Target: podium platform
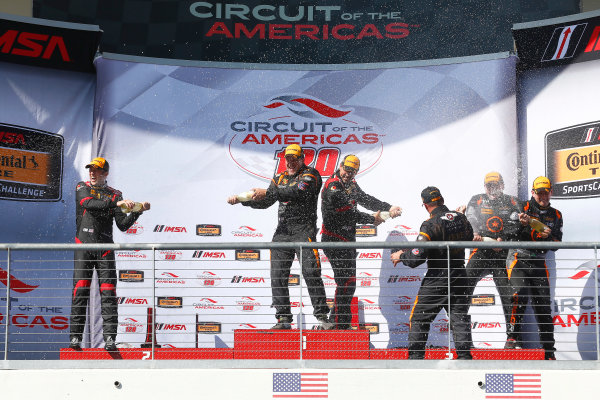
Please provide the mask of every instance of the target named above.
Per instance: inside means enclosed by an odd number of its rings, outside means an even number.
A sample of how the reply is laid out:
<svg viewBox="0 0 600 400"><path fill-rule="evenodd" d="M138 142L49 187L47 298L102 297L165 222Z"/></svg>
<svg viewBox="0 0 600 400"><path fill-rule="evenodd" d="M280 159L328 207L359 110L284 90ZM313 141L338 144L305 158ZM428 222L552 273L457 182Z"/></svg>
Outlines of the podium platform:
<svg viewBox="0 0 600 400"><path fill-rule="evenodd" d="M106 360L115 359L134 360L153 359L157 360L232 359L308 359L318 360L345 359L400 360L408 358L408 352L406 348L386 349L371 348L370 332L364 329L354 330L259 330L242 329L234 331L234 348L155 348L153 356L151 348L122 348L115 352L108 352L101 348L76 350L67 348L60 351L60 360ZM471 352L474 360L544 360L544 349L520 349L516 350L494 349L473 349ZM448 355L448 348L426 349L425 359L438 360L446 359ZM457 357L455 351L452 349L453 357Z"/></svg>

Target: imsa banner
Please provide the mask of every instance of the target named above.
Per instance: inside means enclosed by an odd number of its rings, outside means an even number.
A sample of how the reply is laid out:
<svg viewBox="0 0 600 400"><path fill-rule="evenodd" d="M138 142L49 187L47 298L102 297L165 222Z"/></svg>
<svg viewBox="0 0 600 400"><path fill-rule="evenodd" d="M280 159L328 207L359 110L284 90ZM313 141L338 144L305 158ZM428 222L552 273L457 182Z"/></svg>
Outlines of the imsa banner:
<svg viewBox="0 0 600 400"><path fill-rule="evenodd" d="M520 58L523 62L518 82L522 94L519 124L526 152L523 156L527 178L522 182L527 193L534 178L541 175L549 177L553 185L552 206L561 211L564 218L563 241L588 242L600 240L598 226L600 219L596 213L589 211L598 207L600 192L600 160L598 156L600 141L598 130L600 123L594 104L595 94L600 87L600 80L595 72L600 66L596 44L600 23L600 12L582 14L568 19L549 20L548 24L516 27L515 36ZM597 255L593 251L561 250L554 254L550 252L547 261L551 276L554 324L559 357L566 359L596 359L596 353L598 300L595 294L596 286Z"/></svg>
<svg viewBox="0 0 600 400"><path fill-rule="evenodd" d="M343 156L352 152L362 160L357 180L364 191L404 209L402 217L378 226L358 226L358 241L415 240L421 222L428 217L421 206L420 191L428 185L438 185L451 208L465 204L472 195L483 191L483 175L493 169L503 173L507 193L517 193L517 152L514 84L515 58L501 54L453 61L447 64L388 65L320 70L279 66L268 69L250 69L243 64L183 66L158 64L146 59L106 56L98 59L97 119L94 133L99 143L98 154L111 161L110 184L123 189L127 198L151 201L152 206L127 233L115 236L117 242L270 242L277 223L277 205L263 211L226 203L227 196L258 187L267 187L273 174L283 169L283 150L290 143L299 143L306 151L306 162L319 170L324 179L334 172ZM152 252L128 251L117 254L120 280L118 290L120 308L118 341L135 344L145 341L147 309L155 306L158 344L168 347L232 347L234 329L268 329L275 321L271 300L268 251L257 249L213 251L157 251L154 276ZM389 251L359 250L357 303L360 323L371 330L374 347L406 346L408 316L425 269L394 268L389 260ZM290 284L294 323L309 329L316 323L298 265L294 262ZM483 328L475 333L477 343L491 347L490 330L503 336L496 345L502 347L505 339L499 298L493 303L488 300L487 317L477 318ZM448 345L447 315L439 314L430 343L438 346ZM328 297L333 299L335 288L331 266L322 255L323 277ZM152 305L153 281L158 301ZM483 294L496 293L490 287L481 289Z"/></svg>

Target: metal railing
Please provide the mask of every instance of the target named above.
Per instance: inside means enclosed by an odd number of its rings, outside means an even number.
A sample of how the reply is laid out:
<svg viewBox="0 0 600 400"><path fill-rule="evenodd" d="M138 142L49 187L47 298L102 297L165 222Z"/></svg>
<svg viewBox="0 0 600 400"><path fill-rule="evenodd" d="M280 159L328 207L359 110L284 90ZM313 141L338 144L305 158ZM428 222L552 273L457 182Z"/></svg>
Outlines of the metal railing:
<svg viewBox="0 0 600 400"><path fill-rule="evenodd" d="M117 269L121 269L119 264L125 264L124 270L133 269L132 265L142 264L151 276L149 307L138 307L145 312L132 311L128 318L136 321L133 326L125 326L136 330L145 328L139 320L145 317L147 308L151 308L152 323L149 359L154 359L158 333L155 326L170 327L173 338L172 348L202 348L204 343L198 343L199 334L210 338L223 336L219 347L212 343L205 347L226 349L231 347L234 328L246 324L249 332L258 327L268 329L274 321L272 309L262 306L270 302L270 285L267 276L261 283L261 288L235 287L234 277L254 279L269 269L268 260L261 259L252 269L247 261L236 260L229 256L222 258L163 259L157 258L157 254L170 251L213 252L232 250L295 249L301 254L303 249L333 249L346 248L378 250L360 254L375 255L358 259L358 273L364 273L363 286L358 285L355 296L361 298L361 292L368 290L372 293L378 293L378 302L366 298L359 307L359 322L353 327L370 331L370 348L393 351L395 347L406 347L407 323L402 320L402 329L391 328L388 322L395 319L400 313L405 316L413 304L399 300L408 285L402 286L397 283L410 283L413 298L422 278L401 279L401 275L395 274L389 276L385 286L379 274L383 269L395 271L408 270L404 266L392 267L387 250L394 249L413 249L416 242L372 242L338 243L305 242L285 243L256 242L252 243L224 243L86 244L0 244L1 268L3 263L5 272L0 271L0 281L6 285L4 315L0 322L4 360L17 359L57 358L57 353L68 345L68 324L65 310L59 315L30 312L29 308L52 309L57 310L70 304L72 264L72 250L151 251L145 259L123 261L117 258ZM578 351L584 357L600 361L600 329L597 249L600 243L574 242L553 243L511 242L477 242L476 247L480 249L539 249L554 250L559 249L582 250L578 255L571 254L570 258L559 258L560 252L556 253L556 274L552 283L555 288L571 293L593 291L593 306L586 295L585 309L591 310L588 314L569 314L568 321L561 320L565 324L579 329L582 324L589 330L576 329L572 332L565 332L561 337L576 336L567 344L570 349L585 348L585 351L575 350L562 351L568 356L570 351L576 360ZM176 294L181 290L183 297L201 297L211 299L212 293L219 291L229 291L224 297L229 299L249 293L260 292L261 307L266 308L268 312L252 314L255 320L248 319L242 307L254 307L252 301L227 304L206 313L212 317L219 315L224 319L213 326L209 324L198 325L198 316L204 314L194 312L194 343L188 339L178 342L174 339L178 335L189 337L185 324L156 321L162 316L157 314L157 299L164 290L164 285L169 286L170 292ZM228 287L213 287L196 284L177 288L176 279L158 279L160 271L195 273L195 278L189 279L184 277L179 281L204 279L203 283L210 278L198 278L197 273L209 269L219 270L232 279ZM301 339L317 322L305 310L310 302L299 265L295 260L291 272L298 271L298 288L293 288L295 298L300 298L294 305L299 311L294 322ZM429 249L447 249L458 248L469 249L474 248L474 242L418 242L419 247ZM432 349L447 353L453 348L448 321L443 321L434 326L441 333L446 332L444 344L433 345ZM559 298L553 303L554 313L567 309L582 311L582 301L569 297L565 299ZM490 349L502 349L504 342L502 323L492 323L495 336L500 337L496 343L487 343ZM300 359L307 355L305 339L295 341ZM33 296L26 290L36 285L25 283L33 281L38 284L35 290L41 290L46 296ZM128 298L127 290L136 291L119 285L119 299ZM280 351L276 349L263 352L258 358L267 358ZM222 324L229 328L220 335L209 330L218 326L220 333ZM573 277L586 278L580 286L572 285ZM331 276L327 276L329 284L326 288L330 293L335 289ZM211 305L200 302L198 310L210 310ZM12 304L20 302L17 306L19 313L12 312ZM253 273L239 275L240 267ZM380 321L369 324L368 318L372 316ZM138 333L125 330L119 334L126 338L128 333ZM583 270L573 266L578 264L587 265ZM177 332L177 328L186 329L185 334ZM42 253L45 257L36 258L35 253ZM391 336L399 336L403 339L393 340ZM203 327L208 332L200 332L198 327ZM446 289L450 293L450 279ZM219 263L227 266L214 268ZM195 296L195 292L202 292L201 296ZM349 359L354 354L350 348ZM180 317L192 317L191 313ZM474 333L478 326L472 326ZM47 336L53 340L44 341ZM327 359L327 352L321 353ZM448 301L447 309L452 308ZM138 299L145 297L138 294ZM56 331L53 335L47 332Z"/></svg>

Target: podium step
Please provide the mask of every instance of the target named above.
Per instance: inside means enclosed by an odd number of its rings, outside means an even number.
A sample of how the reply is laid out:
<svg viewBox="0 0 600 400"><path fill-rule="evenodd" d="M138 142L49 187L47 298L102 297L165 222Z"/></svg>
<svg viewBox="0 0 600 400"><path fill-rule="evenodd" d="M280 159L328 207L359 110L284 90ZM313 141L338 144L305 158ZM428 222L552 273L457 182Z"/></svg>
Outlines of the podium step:
<svg viewBox="0 0 600 400"><path fill-rule="evenodd" d="M75 350L68 348L60 349L60 360L116 360L120 359L127 360L143 360L152 358L152 350L144 348L121 348L116 352L108 352L101 348L85 348L81 350ZM233 349L227 348L157 348L154 352L154 360L185 360L208 359L233 359Z"/></svg>

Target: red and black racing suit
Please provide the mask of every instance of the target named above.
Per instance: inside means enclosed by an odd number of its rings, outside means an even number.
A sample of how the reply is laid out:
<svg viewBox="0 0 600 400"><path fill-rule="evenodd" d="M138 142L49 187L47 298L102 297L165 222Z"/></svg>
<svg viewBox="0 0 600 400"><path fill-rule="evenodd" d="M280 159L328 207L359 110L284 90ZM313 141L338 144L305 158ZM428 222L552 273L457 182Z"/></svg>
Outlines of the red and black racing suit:
<svg viewBox="0 0 600 400"><path fill-rule="evenodd" d="M555 350L554 329L551 308L551 302L549 274L545 261L547 250L521 249L510 249L506 262L509 281L513 288L511 315L508 333L509 339L514 339L518 344L521 340L522 322L528 300L528 292L531 297L532 306L538 326L540 342L549 357ZM562 231L563 221L561 213L550 206L543 208L532 198L523 207L524 212L532 218L537 219L546 225L551 229L551 234L546 238L541 238L539 234L528 225L522 228L519 237L519 241L562 241Z"/></svg>
<svg viewBox="0 0 600 400"><path fill-rule="evenodd" d="M286 171L275 175L271 182L263 200L243 202L243 205L258 209L268 208L279 200L278 224L272 240L276 242L316 242L317 201L322 182L320 175L316 169L303 165L296 174L290 176ZM293 249L272 249L271 254L271 281L273 304L276 310L276 318L281 322L292 322L292 316L288 284L291 267L297 250ZM303 249L301 254L297 254L301 264L303 276L307 285L313 308L313 314L319 319L326 318L329 310L326 301L326 296L321 274L321 267L318 249Z"/></svg>
<svg viewBox="0 0 600 400"><path fill-rule="evenodd" d="M101 304L101 311L103 319L103 331L105 339L109 337L116 339L118 319L117 311L116 290L117 279L115 265L114 251L76 250L75 255L73 281L74 288L72 300L70 326L71 338L76 337L81 340L83 334L90 291L90 285L94 267L96 269L100 286ZM93 186L88 182L81 182L76 185L76 221L77 231L75 239L76 243L113 243L113 218L121 232L125 231L135 223L141 213L124 214L116 204L119 200L123 200L121 192L108 186Z"/></svg>
<svg viewBox="0 0 600 400"><path fill-rule="evenodd" d="M360 205L372 211L386 211L390 209L391 205L365 193L358 185L354 179L346 184L342 181L338 170L325 182L322 192L322 215L323 219L322 232L322 242L355 242L356 223L374 223L375 219L373 215L359 211L356 205ZM332 267L336 284L335 301L330 320L335 323L337 329L350 329L351 315L351 301L356 289L356 249L324 249L324 253L328 258Z"/></svg>
<svg viewBox="0 0 600 400"><path fill-rule="evenodd" d="M442 309L446 309L448 313L458 359L471 359L470 349L472 345L470 317L468 313L469 301L467 286L467 278L464 266L464 249L460 248L450 249L450 268L448 268L448 251L444 248L440 249L432 249L416 248L402 253L401 260L405 265L414 268L427 261L428 267L417 296L410 315L409 354L409 359L423 359L425 355L425 349L431 323ZM470 241L473 237L473 230L467 219L463 214L449 210L446 206L440 205L433 210L430 218L422 223L417 241ZM450 293L447 292L450 284ZM448 269L450 273L450 279L448 275Z"/></svg>
<svg viewBox="0 0 600 400"><path fill-rule="evenodd" d="M486 194L480 194L472 197L469 202L465 213L474 230L474 234L495 239L500 238L504 241L516 241L521 226L518 219L518 215L521 211L521 205L519 200L513 196L502 194L492 199ZM501 249L497 252L493 249L476 249L472 250L466 268L469 284L469 297L471 297L476 285L485 276L491 273L499 294L503 310L507 331L510 322L512 293L512 289L507 276L506 259L509 249Z"/></svg>

